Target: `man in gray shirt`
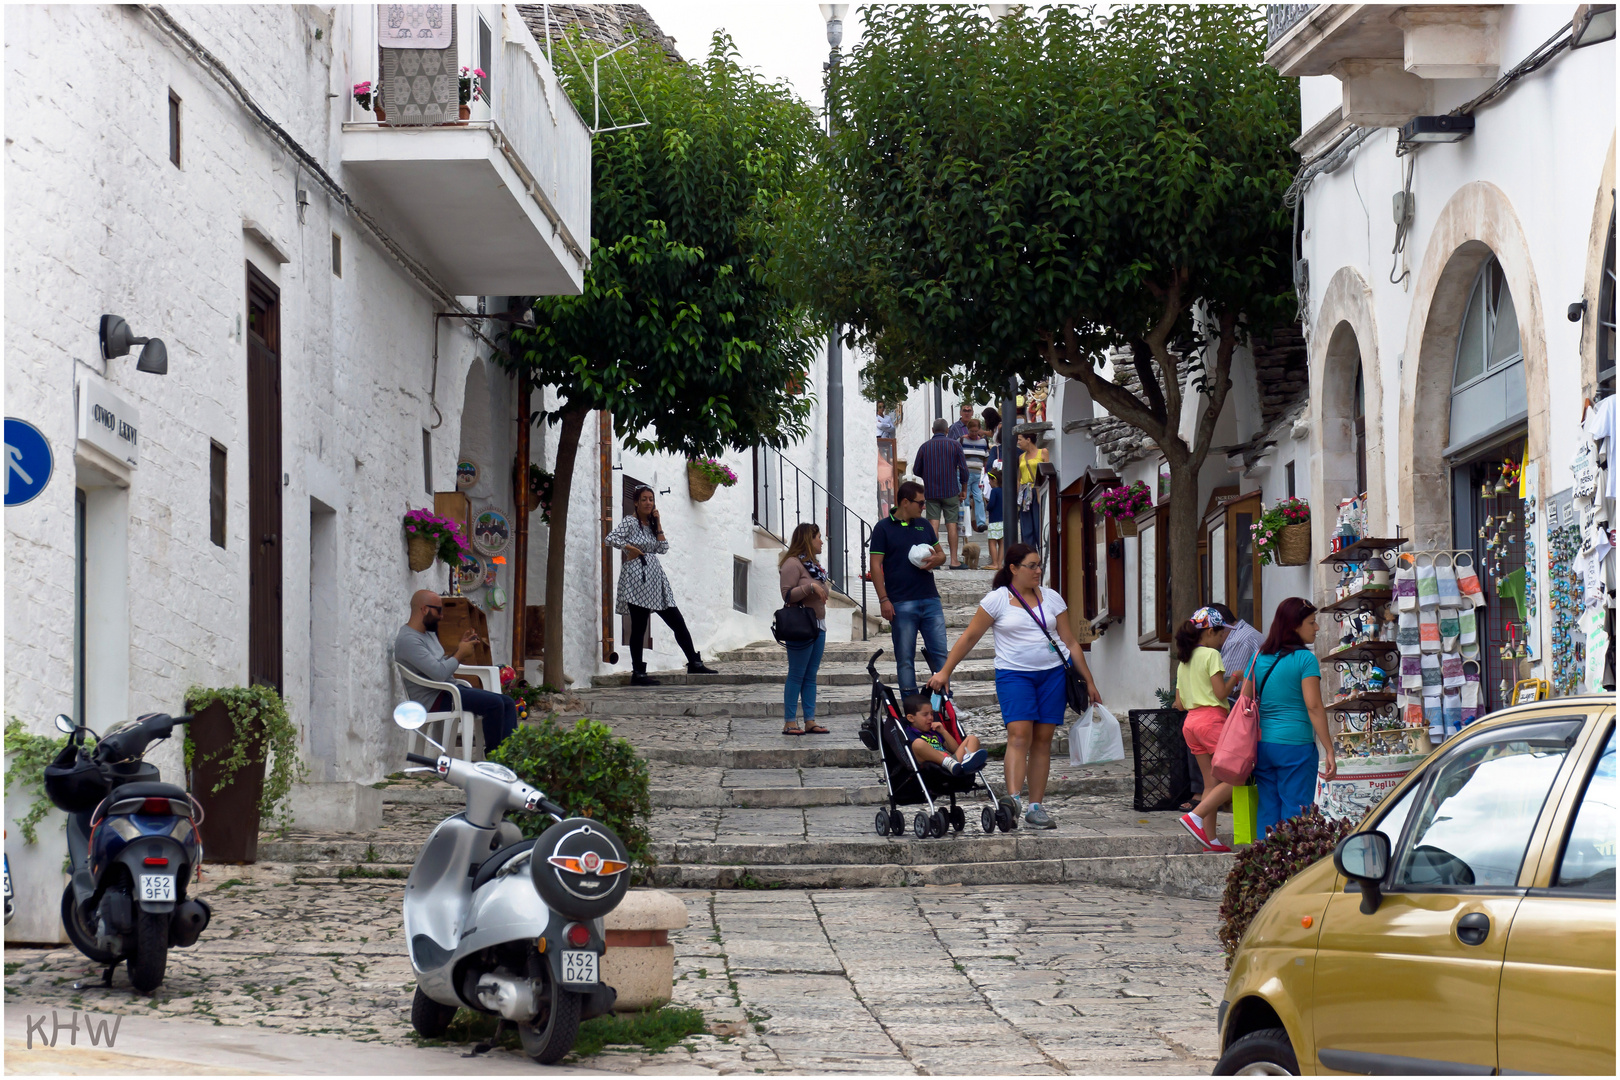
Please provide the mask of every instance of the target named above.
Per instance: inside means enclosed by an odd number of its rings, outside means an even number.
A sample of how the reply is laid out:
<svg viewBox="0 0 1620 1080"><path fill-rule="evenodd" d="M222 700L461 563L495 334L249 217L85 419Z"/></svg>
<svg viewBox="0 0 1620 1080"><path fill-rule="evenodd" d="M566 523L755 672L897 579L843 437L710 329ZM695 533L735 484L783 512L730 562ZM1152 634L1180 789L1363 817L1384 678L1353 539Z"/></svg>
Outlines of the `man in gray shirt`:
<svg viewBox="0 0 1620 1080"><path fill-rule="evenodd" d="M446 654L435 634L443 613L443 600L431 590L420 590L412 596L410 619L397 634L394 649L395 660L423 678L437 682L451 682L458 666L470 659L480 639L470 627L465 631L455 654ZM481 717L485 738L485 754L491 753L517 726L516 701L503 693L477 689L461 682L459 691L463 709ZM430 713L449 711L452 706L450 693L406 682L408 698L423 705Z"/></svg>

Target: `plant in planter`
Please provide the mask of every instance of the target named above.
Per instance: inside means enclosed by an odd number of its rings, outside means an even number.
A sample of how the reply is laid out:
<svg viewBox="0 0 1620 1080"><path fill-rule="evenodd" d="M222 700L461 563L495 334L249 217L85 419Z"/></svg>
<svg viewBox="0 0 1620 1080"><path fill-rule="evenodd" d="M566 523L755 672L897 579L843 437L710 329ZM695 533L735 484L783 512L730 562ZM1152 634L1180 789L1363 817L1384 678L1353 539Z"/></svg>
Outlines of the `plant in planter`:
<svg viewBox="0 0 1620 1080"><path fill-rule="evenodd" d="M461 67L458 83L459 91L459 103L461 107L461 119L468 119L470 115L470 103L475 100L486 101L482 81L488 77L482 69Z"/></svg>
<svg viewBox="0 0 1620 1080"><path fill-rule="evenodd" d="M469 560L472 554L470 546L462 534L459 524L451 519L437 516L425 509L408 511L404 516L403 525L408 541L409 564L413 573L429 569L435 558L453 567L460 567Z"/></svg>
<svg viewBox="0 0 1620 1080"><path fill-rule="evenodd" d="M1310 514L1308 501L1289 496L1263 510L1259 520L1251 526L1254 547L1263 565L1277 564L1286 566L1303 565L1308 562L1310 549Z"/></svg>
<svg viewBox="0 0 1620 1080"><path fill-rule="evenodd" d="M291 823L291 789L308 775L299 753L299 731L289 718L284 702L273 687L256 685L248 687L207 688L192 686L185 694L185 709L198 717L188 728L185 743L186 766L192 777L191 789L214 824L209 835L210 861L253 861L261 821L274 820L283 828Z"/></svg>
<svg viewBox="0 0 1620 1080"><path fill-rule="evenodd" d="M729 487L737 484L737 475L727 466L714 458L688 459L688 476L690 493L694 501L703 502L711 498L717 487Z"/></svg>
<svg viewBox="0 0 1620 1080"><path fill-rule="evenodd" d="M66 747L69 736L65 735L53 738L28 732L17 717L8 717L5 727L5 752L8 758L3 791L9 796L12 783L21 781L26 791L34 796L26 813L17 819L26 843L37 844L37 826L54 806L44 791L43 769ZM94 740L87 738L86 749L93 748Z"/></svg>
<svg viewBox="0 0 1620 1080"><path fill-rule="evenodd" d="M1121 533L1126 536L1137 535L1136 518L1142 511L1152 506L1152 493L1144 482L1138 481L1130 485L1121 485L1106 489L1094 500L1093 507L1108 517L1114 519Z"/></svg>
<svg viewBox="0 0 1620 1080"><path fill-rule="evenodd" d="M1334 820L1326 818L1314 806L1305 812L1269 828L1264 838L1238 854L1227 881L1219 913L1222 922L1217 935L1223 946L1228 971L1244 934L1269 897L1291 877L1325 857L1331 856L1338 842L1357 828L1357 822L1351 819Z"/></svg>
<svg viewBox="0 0 1620 1080"><path fill-rule="evenodd" d="M530 492L534 499L534 503L531 509L538 509L543 523L550 525L550 510L555 481L555 473L542 469L539 465L531 463L529 467L529 478Z"/></svg>
<svg viewBox="0 0 1620 1080"><path fill-rule="evenodd" d="M352 90L353 98L362 110L372 111L374 104L380 107L381 103L381 95L380 90L374 90L372 82L368 80L353 85Z"/></svg>
<svg viewBox="0 0 1620 1080"><path fill-rule="evenodd" d="M598 820L618 833L633 861L643 868L653 865L648 827L651 812L649 768L627 740L614 736L611 727L585 717L569 728L548 717L539 724L522 725L489 755L489 760L511 767L524 781L546 792L549 797L573 814ZM553 822L542 814L517 815L512 819L530 838L538 835Z"/></svg>

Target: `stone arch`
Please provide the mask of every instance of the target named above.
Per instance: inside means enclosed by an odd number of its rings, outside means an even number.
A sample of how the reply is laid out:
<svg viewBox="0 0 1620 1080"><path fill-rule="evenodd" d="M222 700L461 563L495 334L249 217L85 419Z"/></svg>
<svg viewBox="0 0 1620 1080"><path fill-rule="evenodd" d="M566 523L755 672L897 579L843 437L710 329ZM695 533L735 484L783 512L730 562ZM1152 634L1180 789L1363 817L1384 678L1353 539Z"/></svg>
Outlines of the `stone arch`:
<svg viewBox="0 0 1620 1080"><path fill-rule="evenodd" d="M1494 184L1477 180L1458 189L1438 216L1418 272L1407 330L1401 381L1398 496L1400 524L1417 548L1451 545L1451 489L1448 464L1444 458L1450 430L1450 393L1458 337L1468 298L1479 270L1493 254L1501 265L1518 314L1528 396L1529 460L1540 462L1545 474L1548 442L1548 378L1544 307L1525 232L1506 194Z"/></svg>
<svg viewBox="0 0 1620 1080"><path fill-rule="evenodd" d="M1596 378L1598 318L1601 278L1611 219L1615 215L1616 159L1616 139L1612 134L1596 196L1589 239L1582 297L1587 305L1581 333L1581 382L1583 396L1595 396Z"/></svg>
<svg viewBox="0 0 1620 1080"><path fill-rule="evenodd" d="M481 471L477 484L465 493L471 498L486 497L496 489L492 472L497 463L489 418L491 411L489 376L486 363L475 357L470 363L464 381L460 414L458 460L467 459L478 463Z"/></svg>
<svg viewBox="0 0 1620 1080"><path fill-rule="evenodd" d="M1334 521L1332 512L1340 500L1356 494L1353 417L1353 396L1357 371L1362 375L1366 418L1368 521L1380 527L1387 521L1389 507L1386 494L1382 380L1372 290L1363 275L1354 267L1341 267L1328 282L1309 341L1310 419L1312 436L1311 499L1317 510L1313 515L1314 550L1326 553Z"/></svg>

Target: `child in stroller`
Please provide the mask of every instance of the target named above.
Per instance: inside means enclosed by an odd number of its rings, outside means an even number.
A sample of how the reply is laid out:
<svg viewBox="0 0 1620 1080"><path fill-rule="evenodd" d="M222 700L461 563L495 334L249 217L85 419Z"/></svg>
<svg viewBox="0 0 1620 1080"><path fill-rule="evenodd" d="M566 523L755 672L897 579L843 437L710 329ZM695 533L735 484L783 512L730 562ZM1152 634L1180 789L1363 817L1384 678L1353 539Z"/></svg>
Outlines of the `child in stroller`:
<svg viewBox="0 0 1620 1080"><path fill-rule="evenodd" d="M999 804L981 771L989 754L979 747L977 738L964 734L948 693L936 714L927 695L911 695L904 715L893 691L882 682L875 666L880 650L867 663L873 686L871 713L859 732L865 745L878 753L888 794L888 806L876 811L875 827L879 836L901 836L906 830L900 805L926 804L914 817L913 830L917 838L941 837L964 829L967 817L956 796L979 791L987 803L981 808L980 823L984 833L1016 829L1016 820Z"/></svg>

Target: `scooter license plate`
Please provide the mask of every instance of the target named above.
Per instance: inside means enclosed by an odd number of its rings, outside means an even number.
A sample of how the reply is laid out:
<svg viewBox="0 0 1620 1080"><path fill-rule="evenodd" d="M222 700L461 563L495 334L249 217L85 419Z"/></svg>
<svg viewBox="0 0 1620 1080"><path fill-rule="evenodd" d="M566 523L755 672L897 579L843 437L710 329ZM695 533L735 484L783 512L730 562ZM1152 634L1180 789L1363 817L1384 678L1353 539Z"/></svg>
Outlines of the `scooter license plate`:
<svg viewBox="0 0 1620 1080"><path fill-rule="evenodd" d="M599 981L598 970L598 953L587 951L564 951L562 955L562 983L571 985L594 984Z"/></svg>
<svg viewBox="0 0 1620 1080"><path fill-rule="evenodd" d="M140 875L140 901L175 901L175 878L170 875Z"/></svg>

